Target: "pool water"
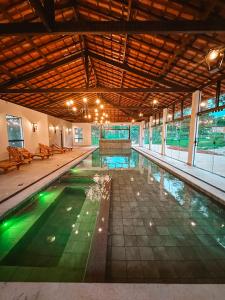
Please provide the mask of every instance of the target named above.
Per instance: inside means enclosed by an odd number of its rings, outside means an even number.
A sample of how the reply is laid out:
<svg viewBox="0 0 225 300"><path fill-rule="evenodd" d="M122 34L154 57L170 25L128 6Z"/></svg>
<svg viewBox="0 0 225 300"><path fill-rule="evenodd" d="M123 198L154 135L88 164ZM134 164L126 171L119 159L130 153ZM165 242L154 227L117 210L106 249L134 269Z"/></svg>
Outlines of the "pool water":
<svg viewBox="0 0 225 300"><path fill-rule="evenodd" d="M110 210L107 264L107 271L106 282L147 282L196 283L225 283L225 209L214 202L208 197L169 173L132 149L131 155L121 158L121 155L113 155L107 156L101 155L96 151L79 165L80 172L93 168L101 170L106 170L112 179L112 193ZM126 164L121 164L121 160L126 160Z"/></svg>
<svg viewBox="0 0 225 300"><path fill-rule="evenodd" d="M102 256L102 260L106 260L106 272L104 282L140 282L203 283L225 283L225 209L206 196L163 169L134 150L129 153L100 152L96 150L78 165L74 167L42 191L28 200L27 204L10 216L2 221L0 228L0 281L63 281L76 282L85 281L85 275L90 257L90 253L94 243L96 228L103 194L99 185L105 177L112 178L112 184L107 245L107 257ZM99 245L99 254L103 245L103 239ZM101 262L96 259L96 269Z"/></svg>
<svg viewBox="0 0 225 300"><path fill-rule="evenodd" d="M43 191L34 196L14 214L1 222L0 229L0 280L5 281L54 281L58 282L63 281L84 281L92 240L94 234L102 196L101 193L90 196L90 192L94 189L99 188L94 177L81 176L77 177L71 170Z"/></svg>

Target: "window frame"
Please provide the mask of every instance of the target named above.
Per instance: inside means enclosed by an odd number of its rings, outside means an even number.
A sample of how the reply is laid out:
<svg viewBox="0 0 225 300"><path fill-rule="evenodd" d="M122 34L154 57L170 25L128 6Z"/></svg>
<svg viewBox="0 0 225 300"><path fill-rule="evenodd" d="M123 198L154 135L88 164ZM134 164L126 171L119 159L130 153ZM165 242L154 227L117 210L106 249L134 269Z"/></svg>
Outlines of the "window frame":
<svg viewBox="0 0 225 300"><path fill-rule="evenodd" d="M22 117L14 116L15 115L6 114L6 118L4 119L6 119L7 127L8 145L12 147L23 148L24 148L25 144L24 138L23 125ZM10 139L9 136L9 131L8 129L10 128L8 123L8 119L12 118L10 119L16 118L14 119L19 119L20 132L21 132L22 139ZM10 143L14 143L12 142L22 142L22 147L15 146Z"/></svg>

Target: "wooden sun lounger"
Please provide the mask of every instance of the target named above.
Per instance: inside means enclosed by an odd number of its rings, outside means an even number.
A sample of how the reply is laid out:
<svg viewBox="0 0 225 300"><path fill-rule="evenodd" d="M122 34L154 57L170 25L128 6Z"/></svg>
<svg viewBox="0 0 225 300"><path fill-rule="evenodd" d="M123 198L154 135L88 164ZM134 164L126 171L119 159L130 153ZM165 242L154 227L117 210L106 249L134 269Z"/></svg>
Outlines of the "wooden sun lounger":
<svg viewBox="0 0 225 300"><path fill-rule="evenodd" d="M0 161L0 169L3 169L4 171L5 172L9 170L11 168L16 167L18 171L21 164L13 161L5 160L4 161Z"/></svg>
<svg viewBox="0 0 225 300"><path fill-rule="evenodd" d="M51 144L52 151L56 153L60 153L61 154L66 152L66 150L62 148L55 144L53 144L52 146Z"/></svg>
<svg viewBox="0 0 225 300"><path fill-rule="evenodd" d="M64 152L68 151L72 151L73 148L71 147L61 147L56 144L53 144L52 147L56 148L54 149L59 149L64 151Z"/></svg>
<svg viewBox="0 0 225 300"><path fill-rule="evenodd" d="M50 155L46 152L47 153L33 153L29 152L26 148L20 148L19 150L25 159L26 158L31 158L33 159L34 157L38 157L42 159L42 161L45 157L48 158L49 158Z"/></svg>
<svg viewBox="0 0 225 300"><path fill-rule="evenodd" d="M8 146L7 148L9 155L9 160L13 162L16 162L22 164L29 163L33 160L32 159L31 157L24 158L22 154L19 149L19 148Z"/></svg>
<svg viewBox="0 0 225 300"><path fill-rule="evenodd" d="M52 148L46 145L39 143L40 153L42 153L46 155L53 155L53 153Z"/></svg>

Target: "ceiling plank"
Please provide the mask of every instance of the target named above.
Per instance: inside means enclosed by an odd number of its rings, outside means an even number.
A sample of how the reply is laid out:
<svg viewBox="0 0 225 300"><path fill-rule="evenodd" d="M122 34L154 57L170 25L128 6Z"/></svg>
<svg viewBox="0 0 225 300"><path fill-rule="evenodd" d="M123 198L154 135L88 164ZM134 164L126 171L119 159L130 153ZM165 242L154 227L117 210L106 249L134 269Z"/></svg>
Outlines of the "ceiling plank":
<svg viewBox="0 0 225 300"><path fill-rule="evenodd" d="M29 80L49 71L53 70L58 67L61 66L65 65L76 60L81 59L82 55L82 52L78 52L80 53L76 53L62 59L56 62L50 64L46 64L45 66L40 68L36 70L20 76L15 79L9 80L9 81L5 83L0 85L0 88L5 89L6 89L11 86Z"/></svg>
<svg viewBox="0 0 225 300"><path fill-rule="evenodd" d="M185 88L180 85L175 84L165 79L162 79L147 73L137 69L133 68L129 66L125 63L121 63L119 62L103 56L93 52L94 51L88 51L89 55L90 56L100 61L104 62L122 70L132 73L136 75L160 84L173 88Z"/></svg>

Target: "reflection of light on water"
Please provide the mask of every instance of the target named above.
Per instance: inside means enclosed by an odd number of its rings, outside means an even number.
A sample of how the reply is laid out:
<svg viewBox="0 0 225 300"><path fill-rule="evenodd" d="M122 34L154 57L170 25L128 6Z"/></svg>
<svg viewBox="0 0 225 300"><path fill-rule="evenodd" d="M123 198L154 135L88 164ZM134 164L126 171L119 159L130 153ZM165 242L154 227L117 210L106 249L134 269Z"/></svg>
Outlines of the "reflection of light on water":
<svg viewBox="0 0 225 300"><path fill-rule="evenodd" d="M78 235L79 231L77 230L76 229L75 234Z"/></svg>
<svg viewBox="0 0 225 300"><path fill-rule="evenodd" d="M208 210L207 206L201 206L199 210L205 217L209 217Z"/></svg>
<svg viewBox="0 0 225 300"><path fill-rule="evenodd" d="M48 235L47 240L49 243L53 243L56 239L56 237L54 236L49 236Z"/></svg>
<svg viewBox="0 0 225 300"><path fill-rule="evenodd" d="M72 209L72 207L68 207L67 206L66 211L71 211Z"/></svg>
<svg viewBox="0 0 225 300"><path fill-rule="evenodd" d="M219 237L215 239L217 240L216 241L224 248L225 248L225 241L223 240L224 238L223 236L223 239Z"/></svg>
<svg viewBox="0 0 225 300"><path fill-rule="evenodd" d="M193 221L190 222L192 226L196 226L196 223Z"/></svg>
<svg viewBox="0 0 225 300"><path fill-rule="evenodd" d="M72 228L76 227L75 226L75 224L72 224Z"/></svg>

